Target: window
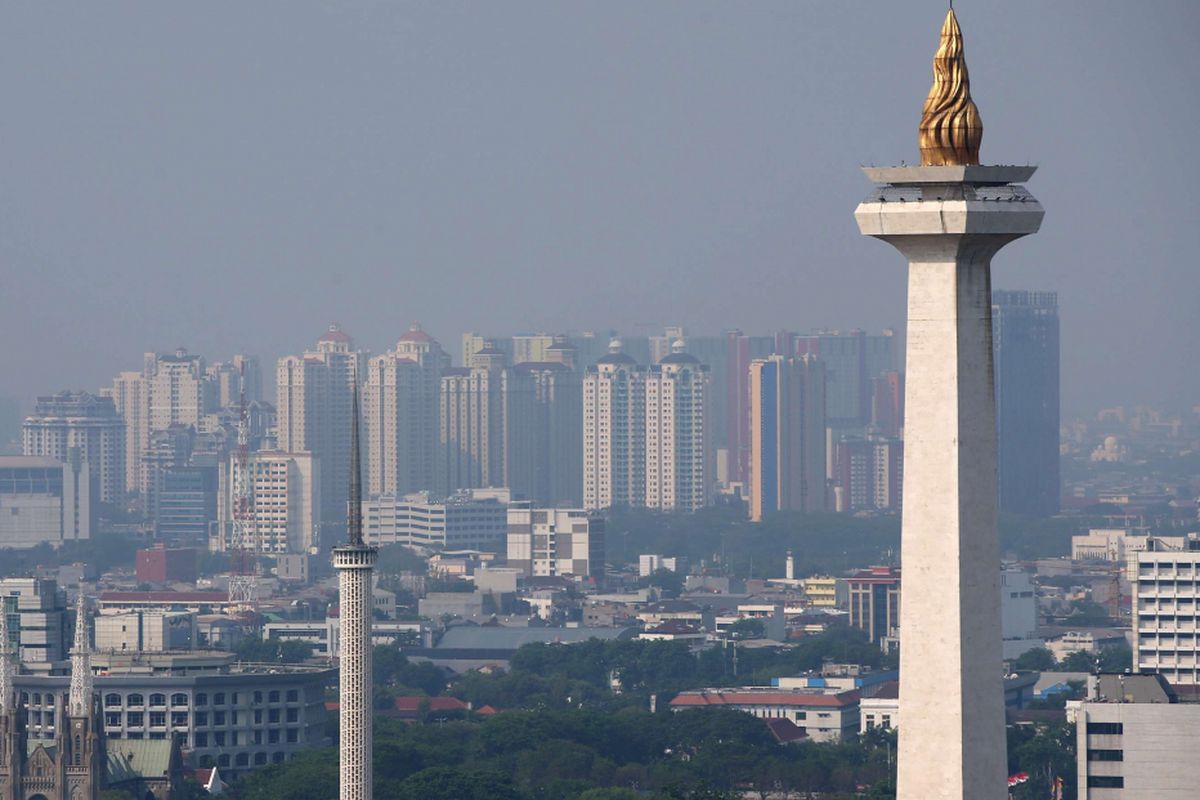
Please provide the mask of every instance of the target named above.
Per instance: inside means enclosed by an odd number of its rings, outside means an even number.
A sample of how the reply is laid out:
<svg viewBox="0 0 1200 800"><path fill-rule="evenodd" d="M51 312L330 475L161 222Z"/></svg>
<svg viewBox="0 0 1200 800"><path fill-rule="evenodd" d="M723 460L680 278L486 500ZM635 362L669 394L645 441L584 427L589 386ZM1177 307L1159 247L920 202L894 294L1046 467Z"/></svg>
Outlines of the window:
<svg viewBox="0 0 1200 800"><path fill-rule="evenodd" d="M115 693L109 693L105 695L104 704L105 708L117 707L121 707L121 696Z"/></svg>
<svg viewBox="0 0 1200 800"><path fill-rule="evenodd" d="M298 690L293 689L287 691L286 696L287 702L297 702L299 699Z"/></svg>
<svg viewBox="0 0 1200 800"><path fill-rule="evenodd" d="M1087 727L1087 735L1121 735L1123 732L1123 723L1088 722Z"/></svg>
<svg viewBox="0 0 1200 800"><path fill-rule="evenodd" d="M225 705L226 701L226 696L224 692L219 692L214 694L213 705Z"/></svg>
<svg viewBox="0 0 1200 800"><path fill-rule="evenodd" d="M279 723L280 719L280 711L277 709L269 709L268 714L268 722L272 724Z"/></svg>
<svg viewBox="0 0 1200 800"><path fill-rule="evenodd" d="M267 757L266 753L259 752L254 754L254 764L257 766L265 765L267 762Z"/></svg>
<svg viewBox="0 0 1200 800"><path fill-rule="evenodd" d="M263 710L259 709L254 710L254 715L253 719L255 724L262 724L262 711Z"/></svg>
<svg viewBox="0 0 1200 800"><path fill-rule="evenodd" d="M276 703L280 701L280 692L277 690L273 690L269 693L268 698L269 702Z"/></svg>
<svg viewBox="0 0 1200 800"><path fill-rule="evenodd" d="M196 705L200 706L207 705L208 701L208 697L207 693L199 693L195 695L195 701Z"/></svg>
<svg viewBox="0 0 1200 800"><path fill-rule="evenodd" d="M283 763L285 759L285 754L282 752L276 752L272 754L272 763Z"/></svg>
<svg viewBox="0 0 1200 800"><path fill-rule="evenodd" d="M1089 761L1123 761L1123 750L1101 749L1087 749L1087 756Z"/></svg>
<svg viewBox="0 0 1200 800"><path fill-rule="evenodd" d="M235 765L239 767L244 767L249 766L249 753L238 753L235 758Z"/></svg>
<svg viewBox="0 0 1200 800"><path fill-rule="evenodd" d="M198 732L194 734L195 742L195 746L198 748L208 747L208 732Z"/></svg>
<svg viewBox="0 0 1200 800"><path fill-rule="evenodd" d="M224 747L226 744L226 734L223 732L216 732L212 735L216 747Z"/></svg>
<svg viewBox="0 0 1200 800"><path fill-rule="evenodd" d="M183 728L187 727L187 712L172 712L171 717L171 726L177 728Z"/></svg>
<svg viewBox="0 0 1200 800"><path fill-rule="evenodd" d="M121 716L119 712L106 712L105 717L105 723L106 727L119 727L121 723L120 718Z"/></svg>
<svg viewBox="0 0 1200 800"><path fill-rule="evenodd" d="M142 727L144 724L144 714L141 712L129 712L127 715L127 727Z"/></svg>
<svg viewBox="0 0 1200 800"><path fill-rule="evenodd" d="M138 693L134 693L127 696L127 705L130 707L140 707L144 705L144 696Z"/></svg>
<svg viewBox="0 0 1200 800"><path fill-rule="evenodd" d="M1088 788L1124 788L1123 776L1111 776L1089 775L1087 781Z"/></svg>
<svg viewBox="0 0 1200 800"><path fill-rule="evenodd" d="M226 724L226 713L223 711L214 711L213 714L213 724L218 726Z"/></svg>
<svg viewBox="0 0 1200 800"><path fill-rule="evenodd" d="M279 733L278 729L273 729L268 731L268 743L274 744L279 742Z"/></svg>
<svg viewBox="0 0 1200 800"><path fill-rule="evenodd" d="M218 766L223 767L230 767L230 756L227 754L223 754L218 757Z"/></svg>
<svg viewBox="0 0 1200 800"><path fill-rule="evenodd" d="M188 704L187 695L183 693L174 693L171 698L171 705L175 707L186 707Z"/></svg>
<svg viewBox="0 0 1200 800"><path fill-rule="evenodd" d="M299 709L294 708L290 708L286 710L286 721L290 723L295 723L299 721Z"/></svg>
<svg viewBox="0 0 1200 800"><path fill-rule="evenodd" d="M208 726L208 712L199 712L199 711L195 713L195 726Z"/></svg>
<svg viewBox="0 0 1200 800"><path fill-rule="evenodd" d="M240 692L232 692L231 697L231 705L238 705L240 701Z"/></svg>
<svg viewBox="0 0 1200 800"><path fill-rule="evenodd" d="M286 734L286 741L289 743L298 743L298 730L293 728L294 729L287 729Z"/></svg>
<svg viewBox="0 0 1200 800"><path fill-rule="evenodd" d="M253 694L253 701L256 705L263 701L263 695L261 691L255 691ZM259 754L262 755L265 762L265 754Z"/></svg>
<svg viewBox="0 0 1200 800"><path fill-rule="evenodd" d="M152 711L150 714L150 727L166 727L166 712L160 711Z"/></svg>
<svg viewBox="0 0 1200 800"><path fill-rule="evenodd" d="M156 693L150 695L150 707L161 707L166 705L166 694Z"/></svg>

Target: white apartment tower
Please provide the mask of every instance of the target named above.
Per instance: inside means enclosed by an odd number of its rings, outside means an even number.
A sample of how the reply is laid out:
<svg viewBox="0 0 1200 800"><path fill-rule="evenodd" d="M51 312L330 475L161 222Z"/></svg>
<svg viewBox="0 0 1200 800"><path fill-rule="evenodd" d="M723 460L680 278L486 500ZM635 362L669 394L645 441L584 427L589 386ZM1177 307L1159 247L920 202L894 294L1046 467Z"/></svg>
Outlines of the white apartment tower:
<svg viewBox="0 0 1200 800"><path fill-rule="evenodd" d="M1000 610L998 606L1000 564L997 528L997 436L992 341L991 259L1008 242L1038 232L1043 208L1021 184L1034 174L1034 167L981 166L978 158L983 126L970 93L961 31L954 10L947 11L934 64L934 78L919 127L921 166L863 168L877 188L854 212L861 232L895 246L908 261L906 408L902 526L902 566L905 579L899 626L902 632L897 800L1004 800L1007 774Z"/></svg>
<svg viewBox="0 0 1200 800"><path fill-rule="evenodd" d="M38 398L34 413L23 422L23 454L29 456L47 456L66 463L72 448L77 448L81 457L88 463L92 478L98 482L98 501L118 506L123 505L125 494L125 422L117 412L111 397L100 397L84 392L67 392Z"/></svg>
<svg viewBox="0 0 1200 800"><path fill-rule="evenodd" d="M436 340L415 323L399 340L394 350L368 360L363 390L363 410L368 447L367 484L368 495L395 494L400 495L433 488L438 452L439 394L442 371L448 367L449 359Z"/></svg>
<svg viewBox="0 0 1200 800"><path fill-rule="evenodd" d="M363 371L364 354L354 349L353 339L334 323L319 339L315 350L279 359L277 366L277 446L280 451L292 453L308 452L319 462L321 475L321 513L324 521L338 523L345 519L344 510L349 487L350 464L344 445L351 433L352 401L357 376Z"/></svg>
<svg viewBox="0 0 1200 800"><path fill-rule="evenodd" d="M615 339L610 342L609 352L588 369L583 381L583 503L586 510L597 510L617 505L640 506L645 504L646 478L645 444L646 440L646 372L633 359L622 351L622 343Z"/></svg>
<svg viewBox="0 0 1200 800"><path fill-rule="evenodd" d="M709 409L710 378L708 368L687 352L682 339L672 343L672 352L649 369L645 378L645 503L649 509L695 511L708 504L712 469L708 463Z"/></svg>

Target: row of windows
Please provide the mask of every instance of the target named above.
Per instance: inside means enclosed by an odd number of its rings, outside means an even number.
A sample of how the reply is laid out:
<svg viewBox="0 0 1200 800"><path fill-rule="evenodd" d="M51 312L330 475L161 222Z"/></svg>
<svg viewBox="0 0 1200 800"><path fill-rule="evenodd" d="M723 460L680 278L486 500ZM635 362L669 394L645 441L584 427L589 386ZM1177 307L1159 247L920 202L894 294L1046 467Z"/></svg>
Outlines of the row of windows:
<svg viewBox="0 0 1200 800"><path fill-rule="evenodd" d="M1086 731L1088 735L1123 735L1123 723L1101 722L1088 722Z"/></svg>
<svg viewBox="0 0 1200 800"><path fill-rule="evenodd" d="M292 689L285 692L278 690L271 690L265 693L261 691L254 691L251 696L254 704L265 702L278 703L285 697L287 702L299 702L299 690ZM224 692L213 693L212 705L220 706L227 704L227 696L230 705L238 705L241 701L241 692L233 692L228 695ZM133 708L145 706L145 696L139 693L132 693L126 696L124 706ZM107 693L104 698L105 708L122 707L122 696L117 693ZM149 707L166 707L167 699L166 694L154 693L149 696ZM185 693L173 693L170 698L172 707L188 707L188 698ZM209 696L206 692L200 692L195 695L195 705L200 706L208 706ZM35 694L34 705L38 704L40 696Z"/></svg>

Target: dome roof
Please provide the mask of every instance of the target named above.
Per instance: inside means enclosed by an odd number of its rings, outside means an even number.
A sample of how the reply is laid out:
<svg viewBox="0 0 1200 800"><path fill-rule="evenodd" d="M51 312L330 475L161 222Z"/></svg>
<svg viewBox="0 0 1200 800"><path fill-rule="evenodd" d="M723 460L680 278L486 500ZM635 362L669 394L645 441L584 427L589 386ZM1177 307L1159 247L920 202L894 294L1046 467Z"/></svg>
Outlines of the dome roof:
<svg viewBox="0 0 1200 800"><path fill-rule="evenodd" d="M352 338L347 333L343 331L340 325L336 323L331 323L326 332L317 340L320 342L337 342L348 343L352 342Z"/></svg>
<svg viewBox="0 0 1200 800"><path fill-rule="evenodd" d="M403 342L409 342L428 343L435 340L430 335L423 330L419 322L413 322L408 331L400 337L398 341Z"/></svg>

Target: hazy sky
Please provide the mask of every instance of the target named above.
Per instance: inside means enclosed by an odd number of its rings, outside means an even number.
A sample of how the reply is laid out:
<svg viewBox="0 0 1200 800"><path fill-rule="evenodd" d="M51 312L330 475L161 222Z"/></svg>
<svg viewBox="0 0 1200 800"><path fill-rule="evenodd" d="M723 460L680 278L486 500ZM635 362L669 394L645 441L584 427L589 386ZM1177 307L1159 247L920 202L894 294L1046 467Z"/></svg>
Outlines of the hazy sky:
<svg viewBox="0 0 1200 800"><path fill-rule="evenodd" d="M0 57L0 337L4 342L0 394L21 398L65 388L97 389L121 369L138 369L142 351L185 346L214 360L245 350L272 360L310 345L330 320L339 320L367 349L383 351L417 318L455 354L463 329L491 332L617 328L632 335L673 323L700 332L900 326L904 312L904 264L891 247L859 236L851 212L870 188L858 165L917 160L916 127L945 6L941 1L857 2L244 2L6 3ZM1047 209L1041 234L1009 246L995 261L996 287L1058 289L1062 308L1064 404L1069 408L1144 401L1181 407L1200 401L1200 159L1200 3L960 0L974 98L984 119L983 162L1040 164L1029 186Z"/></svg>

